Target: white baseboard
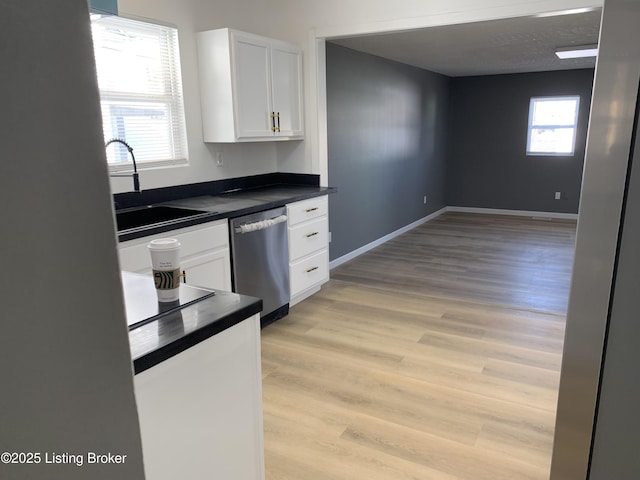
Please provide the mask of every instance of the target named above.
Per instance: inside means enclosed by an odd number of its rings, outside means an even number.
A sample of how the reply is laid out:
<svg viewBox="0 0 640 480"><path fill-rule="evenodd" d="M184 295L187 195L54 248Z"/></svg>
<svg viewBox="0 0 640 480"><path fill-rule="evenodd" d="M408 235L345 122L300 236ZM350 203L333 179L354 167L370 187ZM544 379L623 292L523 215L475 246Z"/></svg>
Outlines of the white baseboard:
<svg viewBox="0 0 640 480"><path fill-rule="evenodd" d="M449 206L441 209L429 215L361 247L349 253L330 262L329 267L332 269L400 235L441 215L446 212L453 212L483 214L503 215L520 216L543 219L559 219L578 220L578 214L532 211L497 209Z"/></svg>
<svg viewBox="0 0 640 480"><path fill-rule="evenodd" d="M445 207L433 213L380 238L353 251L330 262L329 267L332 269L384 243L402 234L439 216L447 211L447 207Z"/></svg>
<svg viewBox="0 0 640 480"><path fill-rule="evenodd" d="M535 211L511 210L505 209L475 208L477 207L462 207L451 206L446 207L446 211L451 212L487 214L500 215L521 216L545 219L562 219L577 220L579 215L575 214Z"/></svg>

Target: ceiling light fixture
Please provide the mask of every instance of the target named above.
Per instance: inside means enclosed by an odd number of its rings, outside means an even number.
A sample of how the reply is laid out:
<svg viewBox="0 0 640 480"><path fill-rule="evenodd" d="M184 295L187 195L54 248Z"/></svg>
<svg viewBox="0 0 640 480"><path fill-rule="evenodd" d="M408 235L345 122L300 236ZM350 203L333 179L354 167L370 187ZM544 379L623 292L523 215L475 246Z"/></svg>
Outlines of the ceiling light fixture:
<svg viewBox="0 0 640 480"><path fill-rule="evenodd" d="M590 57L594 57L598 55L598 47L597 43L592 45L585 45L569 47L561 48L557 48L555 52L556 56L561 59L580 58Z"/></svg>

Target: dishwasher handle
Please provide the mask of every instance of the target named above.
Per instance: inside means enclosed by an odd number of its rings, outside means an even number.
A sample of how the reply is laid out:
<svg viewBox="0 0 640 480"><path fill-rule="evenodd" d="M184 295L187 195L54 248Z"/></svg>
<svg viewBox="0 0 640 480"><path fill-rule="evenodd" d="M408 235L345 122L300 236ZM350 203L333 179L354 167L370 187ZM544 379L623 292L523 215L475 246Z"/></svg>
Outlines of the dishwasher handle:
<svg viewBox="0 0 640 480"><path fill-rule="evenodd" d="M234 228L235 233L242 234L249 233L255 231L263 230L269 228L273 226L287 221L287 215L280 215L272 218L250 223L243 224Z"/></svg>

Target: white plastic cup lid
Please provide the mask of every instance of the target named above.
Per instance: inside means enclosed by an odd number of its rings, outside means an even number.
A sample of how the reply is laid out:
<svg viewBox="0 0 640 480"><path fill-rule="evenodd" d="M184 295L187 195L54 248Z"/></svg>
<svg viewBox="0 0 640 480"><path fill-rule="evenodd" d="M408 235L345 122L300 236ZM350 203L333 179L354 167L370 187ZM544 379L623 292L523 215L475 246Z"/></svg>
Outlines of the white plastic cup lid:
<svg viewBox="0 0 640 480"><path fill-rule="evenodd" d="M154 239L147 245L149 249L158 250L171 250L179 248L181 245L177 239L173 238L163 238L159 239Z"/></svg>

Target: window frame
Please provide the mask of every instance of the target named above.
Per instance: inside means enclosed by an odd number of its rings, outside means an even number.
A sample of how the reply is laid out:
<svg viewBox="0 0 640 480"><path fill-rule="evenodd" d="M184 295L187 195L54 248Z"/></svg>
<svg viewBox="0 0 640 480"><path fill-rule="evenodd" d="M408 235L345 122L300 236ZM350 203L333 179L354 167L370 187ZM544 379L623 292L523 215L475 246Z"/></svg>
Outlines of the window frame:
<svg viewBox="0 0 640 480"><path fill-rule="evenodd" d="M529 105L526 151L526 156L544 156L567 157L571 157L575 155L576 139L579 119L580 103L581 99L580 95L555 95L553 96L541 96L531 97ZM533 124L534 105L539 101L560 101L575 100L575 119L573 125ZM571 152L563 152L551 151L547 152L531 151L532 130L542 127L556 129L573 129L571 148Z"/></svg>
<svg viewBox="0 0 640 480"><path fill-rule="evenodd" d="M169 63L165 67L163 80L170 85L170 93L134 93L123 91L113 91L100 88L100 81L98 81L101 108L101 112L106 102L132 102L165 104L170 115L166 125L171 132L171 138L167 141L171 145L172 157L155 160L147 160L141 159L134 145L130 143L136 157L136 166L138 171L152 169L189 165L188 143L184 94L182 83L182 77L179 35L177 25L133 16L118 15L114 16L92 18L92 29L94 20L99 23L102 19L111 22L117 22L122 19L124 24L117 27L127 30L127 22L137 22L164 29L170 29L172 40L167 41L168 54L166 57ZM120 155L127 154L127 161L115 163L107 161L109 173L131 172L133 168L133 162L129 154L124 147L117 144L108 148L121 149ZM103 114L103 132L105 143L113 137L107 135L104 124L106 119ZM96 74L99 78L98 66L96 61ZM176 149L176 143L180 143L180 147ZM94 53L96 47L94 39ZM126 137L119 137L128 141Z"/></svg>

